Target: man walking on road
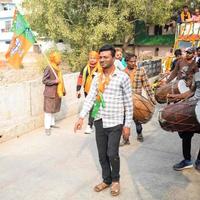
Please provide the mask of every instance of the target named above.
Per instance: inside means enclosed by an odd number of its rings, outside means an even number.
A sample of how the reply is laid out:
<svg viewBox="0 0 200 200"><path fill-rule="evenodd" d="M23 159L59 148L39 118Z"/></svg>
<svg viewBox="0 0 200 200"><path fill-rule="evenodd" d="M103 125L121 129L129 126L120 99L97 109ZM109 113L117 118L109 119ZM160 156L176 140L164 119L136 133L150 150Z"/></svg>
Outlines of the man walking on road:
<svg viewBox="0 0 200 200"><path fill-rule="evenodd" d="M111 195L115 196L119 195L120 191L120 185L119 181L120 177L119 170L120 172L120 167L119 146L121 134L126 138L128 138L130 134L130 128L132 120L133 112L132 93L131 88L131 84L128 75L118 69L114 66L115 54L115 50L111 45L106 45L99 49L100 57L100 64L103 68L103 72L94 77L89 93L85 100L83 107L78 120L75 125L74 130L75 132L81 129L83 124L83 120L94 104L93 114L95 119L94 123L96 131L96 142L98 151L99 159L101 165L103 182L95 186L94 189L97 193L107 188L111 185Z"/></svg>
<svg viewBox="0 0 200 200"><path fill-rule="evenodd" d="M156 103L154 96L154 94L147 76L145 69L142 67L138 67L137 64L137 56L134 54L128 54L126 57L127 66L125 70L125 71L129 76L131 81L132 87L132 93L135 94L135 93L141 95L142 95L142 89L144 89L150 101L155 105ZM139 121L135 120L134 120L136 127L137 136L137 140L142 143L144 139L142 133L142 125ZM120 146L122 146L130 144L129 137L128 139L123 138L122 143L121 141Z"/></svg>

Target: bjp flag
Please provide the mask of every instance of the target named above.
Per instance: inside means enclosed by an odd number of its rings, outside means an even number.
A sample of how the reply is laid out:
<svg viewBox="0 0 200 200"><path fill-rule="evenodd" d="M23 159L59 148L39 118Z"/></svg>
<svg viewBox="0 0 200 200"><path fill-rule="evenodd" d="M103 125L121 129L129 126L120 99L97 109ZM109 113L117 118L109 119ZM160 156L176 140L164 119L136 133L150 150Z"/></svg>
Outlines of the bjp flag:
<svg viewBox="0 0 200 200"><path fill-rule="evenodd" d="M13 25L11 30L12 30L14 34L8 50L5 56L9 64L16 68L20 68L21 67L23 58L30 48L35 42L35 38L30 28L30 26L23 16L17 11L16 10L13 19Z"/></svg>

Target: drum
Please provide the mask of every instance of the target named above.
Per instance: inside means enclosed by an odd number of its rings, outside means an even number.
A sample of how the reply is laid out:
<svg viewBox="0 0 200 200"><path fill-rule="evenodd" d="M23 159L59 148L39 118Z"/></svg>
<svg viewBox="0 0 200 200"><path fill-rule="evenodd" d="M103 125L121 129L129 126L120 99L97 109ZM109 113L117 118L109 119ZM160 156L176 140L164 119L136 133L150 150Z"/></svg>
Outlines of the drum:
<svg viewBox="0 0 200 200"><path fill-rule="evenodd" d="M159 111L159 121L160 125L163 129L167 131L190 132L194 132L199 133L200 131L200 100L199 102L195 100L188 100L188 101L176 103L177 104L171 104L167 106L163 109Z"/></svg>
<svg viewBox="0 0 200 200"><path fill-rule="evenodd" d="M134 94L133 97L133 103L134 107L133 116L133 120L135 120L141 123L146 123L150 120L153 115L155 108L155 107L151 101L144 97L140 95L136 94Z"/></svg>
<svg viewBox="0 0 200 200"><path fill-rule="evenodd" d="M156 101L161 104L167 102L167 95L170 94L178 94L183 93L190 90L188 86L187 88L185 81L184 80L180 80L178 81L172 82L168 84L166 84L156 89L155 96Z"/></svg>

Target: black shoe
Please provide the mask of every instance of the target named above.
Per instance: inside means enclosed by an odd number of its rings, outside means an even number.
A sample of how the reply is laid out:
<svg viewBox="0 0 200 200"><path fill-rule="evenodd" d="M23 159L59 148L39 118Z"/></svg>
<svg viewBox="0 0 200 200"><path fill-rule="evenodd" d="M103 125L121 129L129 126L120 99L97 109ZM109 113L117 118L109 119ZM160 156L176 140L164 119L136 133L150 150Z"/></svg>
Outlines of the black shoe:
<svg viewBox="0 0 200 200"><path fill-rule="evenodd" d="M49 126L52 128L59 128L59 126L53 125Z"/></svg>
<svg viewBox="0 0 200 200"><path fill-rule="evenodd" d="M194 167L193 166L193 164L191 160L182 160L182 161L174 165L173 168L174 170L179 171L190 168Z"/></svg>
<svg viewBox="0 0 200 200"><path fill-rule="evenodd" d="M200 172L200 160L196 160L194 165L196 170L199 172Z"/></svg>
<svg viewBox="0 0 200 200"><path fill-rule="evenodd" d="M138 133L137 139L139 142L143 142L144 140L144 138L141 132L139 135Z"/></svg>

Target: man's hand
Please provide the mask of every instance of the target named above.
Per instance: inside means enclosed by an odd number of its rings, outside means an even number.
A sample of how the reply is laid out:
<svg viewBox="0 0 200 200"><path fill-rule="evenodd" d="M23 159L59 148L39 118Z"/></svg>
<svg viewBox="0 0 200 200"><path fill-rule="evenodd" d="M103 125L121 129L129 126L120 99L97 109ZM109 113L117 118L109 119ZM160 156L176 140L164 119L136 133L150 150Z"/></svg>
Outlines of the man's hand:
<svg viewBox="0 0 200 200"><path fill-rule="evenodd" d="M163 86L167 84L166 80L163 79L159 81L158 84L159 87Z"/></svg>
<svg viewBox="0 0 200 200"><path fill-rule="evenodd" d="M191 97L191 96L195 93L190 90L184 93L178 94L168 94L167 97L170 101L185 100Z"/></svg>
<svg viewBox="0 0 200 200"><path fill-rule="evenodd" d="M79 90L76 94L77 98L80 98L81 96L81 92Z"/></svg>
<svg viewBox="0 0 200 200"><path fill-rule="evenodd" d="M54 81L55 84L58 84L59 83L59 79L57 77Z"/></svg>
<svg viewBox="0 0 200 200"><path fill-rule="evenodd" d="M124 138L125 139L129 139L130 133L130 128L126 127L123 127L122 133Z"/></svg>
<svg viewBox="0 0 200 200"><path fill-rule="evenodd" d="M81 130L82 128L83 122L83 118L79 118L79 120L75 123L74 130L75 134L77 130Z"/></svg>
<svg viewBox="0 0 200 200"><path fill-rule="evenodd" d="M168 94L167 97L169 100L170 101L176 101L182 99L180 94Z"/></svg>

